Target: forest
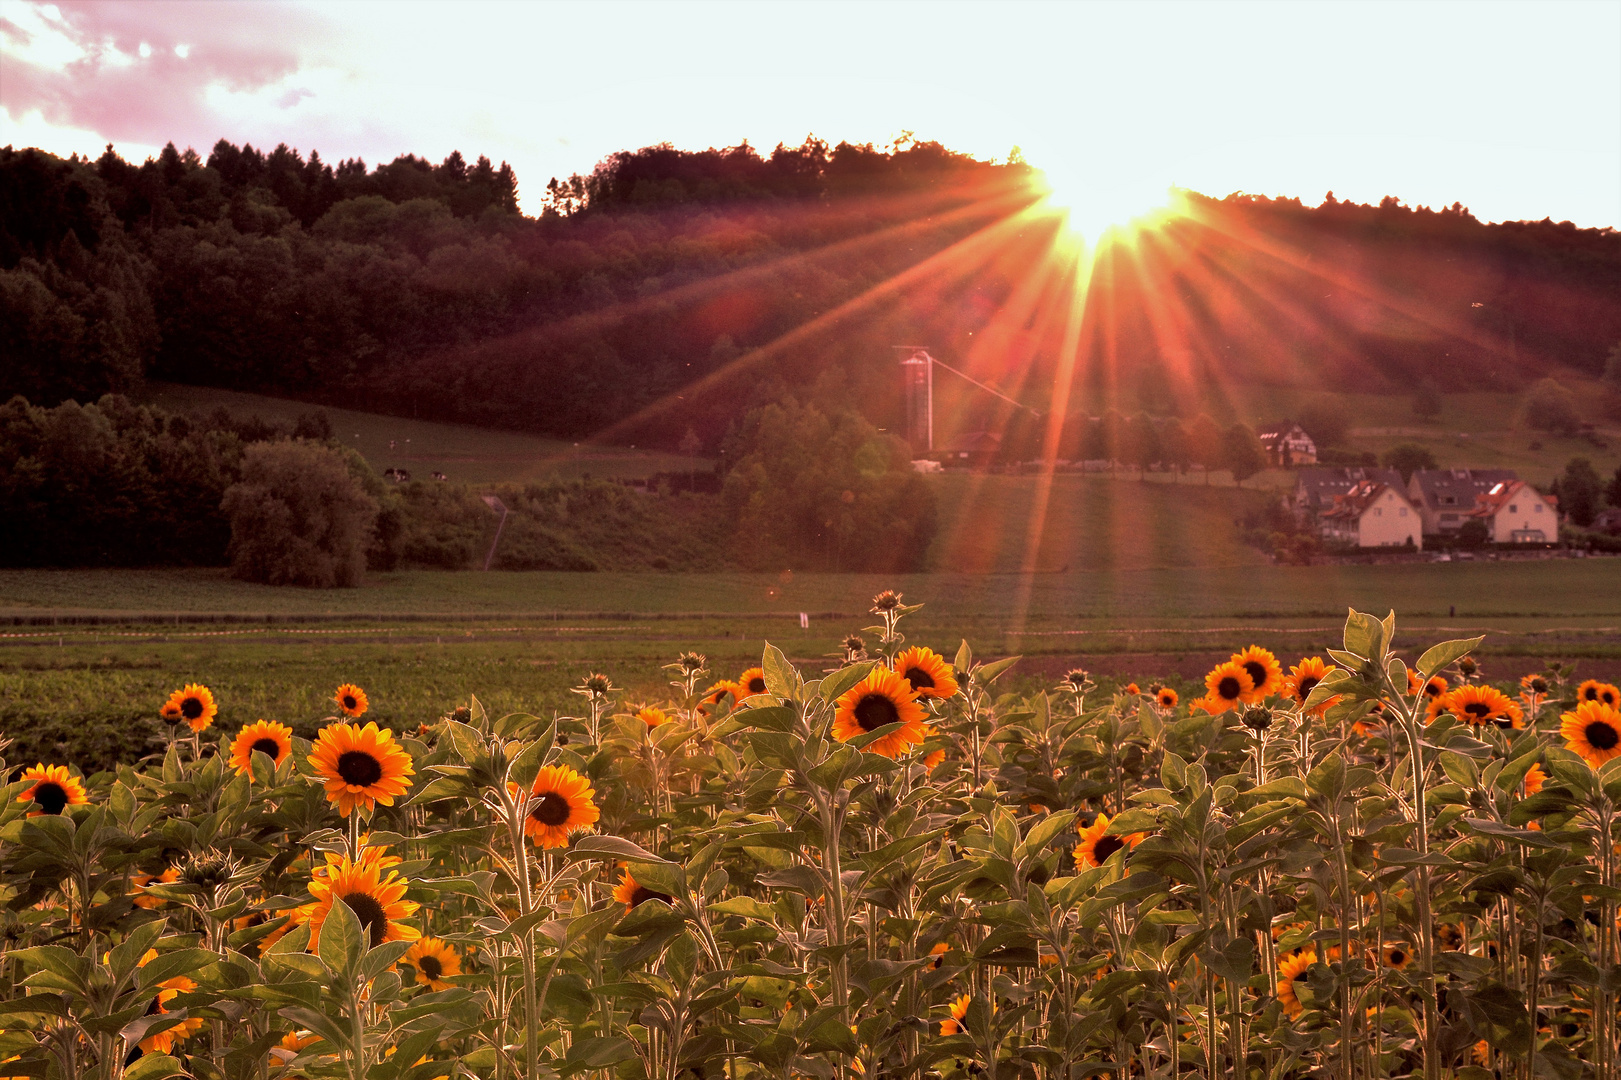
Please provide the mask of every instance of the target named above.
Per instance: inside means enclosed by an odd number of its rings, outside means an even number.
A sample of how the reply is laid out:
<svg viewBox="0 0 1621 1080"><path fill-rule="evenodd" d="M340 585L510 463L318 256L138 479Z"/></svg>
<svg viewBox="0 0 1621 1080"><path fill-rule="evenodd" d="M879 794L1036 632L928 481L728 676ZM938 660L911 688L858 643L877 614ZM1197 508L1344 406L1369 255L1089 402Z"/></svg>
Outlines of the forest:
<svg viewBox="0 0 1621 1080"><path fill-rule="evenodd" d="M1057 407L1242 421L1245 386L1518 389L1549 373L1597 376L1621 334L1621 234L1546 221L1484 224L1458 204L1443 210L1340 202L1181 193L1181 210L1130 244L1103 249L1092 269L1070 401L1051 400L1077 271L1054 258L1063 220L1043 207L1038 175L1019 160L984 162L927 141L863 146L811 139L764 153L746 145L692 152L661 146L613 154L588 174L550 181L535 217L520 213L514 170L455 153L437 165L410 154L378 167L220 141L206 156L173 147L137 166L110 149L96 160L0 149L0 397L23 394L38 406L134 390L147 378L256 391L389 413L525 430L717 451L747 411L832 377L875 426L898 426L900 410L889 345L914 341L1044 413ZM1017 411L966 395L951 410L970 428L1007 429Z"/></svg>

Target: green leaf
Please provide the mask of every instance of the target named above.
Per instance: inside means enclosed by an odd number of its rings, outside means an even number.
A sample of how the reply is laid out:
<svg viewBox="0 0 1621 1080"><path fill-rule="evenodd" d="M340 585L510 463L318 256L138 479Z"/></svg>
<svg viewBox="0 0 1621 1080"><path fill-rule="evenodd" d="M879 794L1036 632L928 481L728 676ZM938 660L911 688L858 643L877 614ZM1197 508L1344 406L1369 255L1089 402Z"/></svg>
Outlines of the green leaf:
<svg viewBox="0 0 1621 1080"><path fill-rule="evenodd" d="M177 1058L167 1054L144 1054L124 1071L125 1080L165 1080L169 1077L187 1075L185 1068Z"/></svg>
<svg viewBox="0 0 1621 1080"><path fill-rule="evenodd" d="M973 672L975 682L981 686L988 686L1019 661L1023 657L1015 655L995 662L982 665Z"/></svg>
<svg viewBox="0 0 1621 1080"><path fill-rule="evenodd" d="M973 662L973 652L966 639L961 639L960 645L953 662L953 667L959 672L966 672L971 669Z"/></svg>
<svg viewBox="0 0 1621 1080"><path fill-rule="evenodd" d="M546 734L541 738L534 740L525 745L513 759L508 767L508 780L517 785L520 791L529 791L545 760L553 745L554 727L548 727Z"/></svg>
<svg viewBox="0 0 1621 1080"><path fill-rule="evenodd" d="M346 902L333 902L320 931L317 953L323 961L335 971L345 976L353 977L366 950L366 944L361 923Z"/></svg>
<svg viewBox="0 0 1621 1080"><path fill-rule="evenodd" d="M633 1058L636 1052L635 1046L627 1039L617 1036L576 1036L567 1055L558 1066L559 1075L568 1076L581 1071L604 1069Z"/></svg>
<svg viewBox="0 0 1621 1080"><path fill-rule="evenodd" d="M777 914L776 909L750 896L736 896L708 905L708 911L715 915L731 915L770 922L774 922Z"/></svg>
<svg viewBox="0 0 1621 1080"><path fill-rule="evenodd" d="M1187 763L1183 758L1168 750L1165 754L1160 776L1163 786L1172 791L1177 791L1186 786Z"/></svg>
<svg viewBox="0 0 1621 1080"><path fill-rule="evenodd" d="M863 661L838 670L821 680L820 693L825 701L832 702L836 700L867 676L875 666L874 661Z"/></svg>
<svg viewBox="0 0 1621 1080"><path fill-rule="evenodd" d="M1349 610L1343 637L1345 651L1363 659L1381 659L1384 647L1384 633L1381 621L1370 615L1353 610Z"/></svg>
<svg viewBox="0 0 1621 1080"><path fill-rule="evenodd" d="M768 693L785 698L793 698L797 693L801 681L798 672L788 660L781 650L767 642L762 657L762 667Z"/></svg>
<svg viewBox="0 0 1621 1080"><path fill-rule="evenodd" d="M1416 670L1426 679L1440 671L1474 650L1485 639L1483 635L1472 638L1452 640L1436 644L1426 651L1417 661Z"/></svg>
<svg viewBox="0 0 1621 1080"><path fill-rule="evenodd" d="M1034 853L1042 852L1056 837L1072 828L1076 815L1073 810L1064 810L1048 815L1033 826L1015 851L1015 860L1024 858ZM943 830L939 833L930 834L929 839L942 834Z"/></svg>
<svg viewBox="0 0 1621 1080"><path fill-rule="evenodd" d="M594 857L603 858L614 858L643 863L666 863L665 859L628 840L615 836L593 834L579 838L566 854L569 859Z"/></svg>

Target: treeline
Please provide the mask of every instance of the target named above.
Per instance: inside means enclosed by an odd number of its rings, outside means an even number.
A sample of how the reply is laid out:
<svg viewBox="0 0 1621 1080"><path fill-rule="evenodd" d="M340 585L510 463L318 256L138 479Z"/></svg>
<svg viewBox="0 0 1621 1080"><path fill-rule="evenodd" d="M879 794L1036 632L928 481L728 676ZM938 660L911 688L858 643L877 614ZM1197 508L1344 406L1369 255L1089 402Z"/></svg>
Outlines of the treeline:
<svg viewBox="0 0 1621 1080"><path fill-rule="evenodd" d="M716 570L730 567L901 572L920 569L937 524L933 493L910 468L906 446L854 414L790 401L752 411L726 444L733 467L720 494L636 492L619 483L583 480L478 487L432 482L386 483L356 452L334 441L325 412L312 411L289 425L237 418L224 410L190 417L134 404L119 394L85 405L70 401L46 409L15 396L0 412L0 567L231 565L239 577L266 583L331 587L357 584L367 571L480 567L493 550L492 568L504 570ZM500 518L484 500L494 494L506 510Z"/></svg>
<svg viewBox="0 0 1621 1080"><path fill-rule="evenodd" d="M535 218L518 213L513 170L454 154L436 166L410 155L378 167L218 143L206 158L173 149L137 167L110 151L95 161L0 149L0 390L49 404L129 389L146 377L257 391L401 414L577 437L612 427L627 442L717 450L747 412L836 369L870 423L899 429L902 402L889 344L915 341L1043 413L1118 410L1253 422L1243 390L1261 384L1402 391L1519 388L1550 373L1598 374L1621 333L1621 234L1549 222L1484 225L1459 205L1435 211L1386 200L1380 206L1186 194L1182 214L1100 257L1090 276L1071 401L1050 401L1077 280L1052 254L1062 221L1029 210L1039 194L1022 162L990 163L909 139L885 148L810 140L763 154L748 146L690 152L663 146L613 154L591 173L549 183ZM964 383L941 381L936 412L961 431L989 429L1018 441L1016 413Z"/></svg>

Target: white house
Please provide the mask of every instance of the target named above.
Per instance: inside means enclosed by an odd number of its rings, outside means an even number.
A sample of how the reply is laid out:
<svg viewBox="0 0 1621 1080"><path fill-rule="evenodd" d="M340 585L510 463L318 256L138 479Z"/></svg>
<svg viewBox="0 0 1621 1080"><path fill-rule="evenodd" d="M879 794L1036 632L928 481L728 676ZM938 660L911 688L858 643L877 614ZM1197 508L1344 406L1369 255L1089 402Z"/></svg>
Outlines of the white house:
<svg viewBox="0 0 1621 1080"><path fill-rule="evenodd" d="M1423 519L1423 531L1426 535L1455 533L1472 514L1478 499L1496 486L1519 479L1513 471L1502 469L1438 469L1440 470L1414 470L1406 487L1406 494L1418 509Z"/></svg>
<svg viewBox="0 0 1621 1080"><path fill-rule="evenodd" d="M1365 479L1357 483L1345 494L1335 496L1333 507L1318 516L1324 538L1367 548L1412 546L1421 550L1423 534L1421 519L1416 509L1398 487Z"/></svg>
<svg viewBox="0 0 1621 1080"><path fill-rule="evenodd" d="M1288 420L1257 430L1257 437L1265 450L1270 464L1276 467L1285 467L1316 464L1317 460L1317 449L1314 442L1299 424Z"/></svg>
<svg viewBox="0 0 1621 1080"><path fill-rule="evenodd" d="M1486 522L1490 541L1500 544L1550 544L1558 541L1558 519L1555 496L1541 494L1523 481L1512 480L1499 483L1477 498L1475 507L1470 517Z"/></svg>

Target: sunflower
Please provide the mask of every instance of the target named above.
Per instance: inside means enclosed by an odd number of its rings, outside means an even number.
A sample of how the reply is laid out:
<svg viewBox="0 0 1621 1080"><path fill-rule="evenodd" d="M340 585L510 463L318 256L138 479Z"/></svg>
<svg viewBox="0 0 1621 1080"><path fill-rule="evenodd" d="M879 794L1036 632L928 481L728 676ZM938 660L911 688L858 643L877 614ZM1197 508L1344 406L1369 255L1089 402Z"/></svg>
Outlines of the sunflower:
<svg viewBox="0 0 1621 1080"><path fill-rule="evenodd" d="M450 989L452 985L446 979L460 975L460 957L452 947L438 937L421 937L401 958L415 969L414 981L427 986L434 991Z"/></svg>
<svg viewBox="0 0 1621 1080"><path fill-rule="evenodd" d="M1613 709L1621 708L1621 689L1614 685L1590 679L1580 684L1577 691L1577 702L1594 702L1606 705Z"/></svg>
<svg viewBox="0 0 1621 1080"><path fill-rule="evenodd" d="M1134 847L1146 840L1146 833L1136 833L1125 835L1104 835L1110 820L1106 814L1100 812L1091 826L1079 829L1081 840L1072 851L1076 865L1083 868L1101 866L1115 853L1123 848Z"/></svg>
<svg viewBox="0 0 1621 1080"><path fill-rule="evenodd" d="M1352 729L1356 734L1366 737L1377 736L1384 725L1385 701L1376 701L1367 715L1353 723Z"/></svg>
<svg viewBox="0 0 1621 1080"><path fill-rule="evenodd" d="M529 812L524 827L525 834L535 843L543 848L566 847L572 832L587 828L600 819L600 812L594 802L595 791L588 779L569 767L562 765L549 765L541 768L532 786Z"/></svg>
<svg viewBox="0 0 1621 1080"><path fill-rule="evenodd" d="M938 970L943 964L944 956L950 949L950 942L941 941L932 946L929 954L932 959L930 965L931 970Z"/></svg>
<svg viewBox="0 0 1621 1080"><path fill-rule="evenodd" d="M1529 797L1540 792L1547 780L1547 775L1539 764L1532 764L1526 774L1523 781L1525 797Z"/></svg>
<svg viewBox="0 0 1621 1080"><path fill-rule="evenodd" d="M131 891L132 903L137 907L148 910L156 909L167 902L163 899L146 893L146 886L153 884L172 884L179 880L179 867L171 866L159 875L140 873L131 875Z"/></svg>
<svg viewBox="0 0 1621 1080"><path fill-rule="evenodd" d="M636 881L628 869L624 869L621 878L614 888L612 894L615 900L626 905L627 914L641 903L650 900L658 900L670 905L674 901L672 896L647 888Z"/></svg>
<svg viewBox="0 0 1621 1080"><path fill-rule="evenodd" d="M1464 685L1443 696L1440 700L1442 710L1453 714L1475 726L1494 723L1503 728L1523 728L1523 713L1504 693L1490 686Z"/></svg>
<svg viewBox="0 0 1621 1080"><path fill-rule="evenodd" d="M943 657L926 647L914 647L903 650L894 659L893 670L905 678L918 698L931 698L944 699L952 697L958 692L959 687L953 668Z"/></svg>
<svg viewBox="0 0 1621 1080"><path fill-rule="evenodd" d="M170 1054L176 1044L183 1041L203 1029L205 1022L202 1018L187 1018L178 1024L141 1040L138 1046L143 1053ZM158 994L152 1005L157 1013L167 1013L166 1004L179 995L197 989L198 983L182 975L157 983ZM160 956L155 949L149 949L137 963L140 968Z"/></svg>
<svg viewBox="0 0 1621 1080"><path fill-rule="evenodd" d="M341 815L348 817L359 805L370 811L379 803L389 807L411 784L405 778L414 775L411 755L395 743L391 729L379 729L374 721L363 726L335 722L322 730L308 760L325 782L327 800L338 804Z"/></svg>
<svg viewBox="0 0 1621 1080"><path fill-rule="evenodd" d="M1296 989L1296 982L1304 977L1311 965L1317 962L1317 955L1314 949L1309 949L1281 959L1279 963L1279 976L1276 986L1276 995L1287 1016L1292 1020L1300 1016L1305 1011Z"/></svg>
<svg viewBox="0 0 1621 1080"><path fill-rule="evenodd" d="M1406 969L1412 960L1412 953L1405 943L1395 942L1386 945L1383 950L1382 957L1384 964L1389 967L1398 970Z"/></svg>
<svg viewBox="0 0 1621 1080"><path fill-rule="evenodd" d="M1206 676L1205 684L1207 688L1206 700L1217 708L1206 707L1210 712L1224 711L1256 699L1254 678L1244 666L1232 660L1218 665Z"/></svg>
<svg viewBox="0 0 1621 1080"><path fill-rule="evenodd" d="M1568 748L1583 757L1595 770L1611 759L1621 755L1621 712L1600 702L1588 700L1580 702L1574 711L1562 713L1560 732Z"/></svg>
<svg viewBox="0 0 1621 1080"><path fill-rule="evenodd" d="M1414 696L1422 695L1427 701L1426 714L1426 721L1432 721L1445 711L1445 699L1451 687L1443 676L1434 675L1423 681L1413 692Z"/></svg>
<svg viewBox="0 0 1621 1080"><path fill-rule="evenodd" d="M341 713L349 717L357 718L365 713L369 706L367 695L363 689L353 684L346 683L339 686L335 692L334 699Z"/></svg>
<svg viewBox="0 0 1621 1080"><path fill-rule="evenodd" d="M1141 694L1141 690L1135 682L1130 682L1123 688L1122 693L1129 695L1136 696Z"/></svg>
<svg viewBox="0 0 1621 1080"><path fill-rule="evenodd" d="M767 689L763 669L757 666L746 670L735 680L735 684L741 688L740 699L747 697L766 693Z"/></svg>
<svg viewBox="0 0 1621 1080"><path fill-rule="evenodd" d="M229 765L235 769L239 775L251 774L251 758L254 751L262 752L272 759L274 765L278 767L292 754L291 729L282 723L260 720L243 728L233 742Z"/></svg>
<svg viewBox="0 0 1621 1080"><path fill-rule="evenodd" d="M963 1022L972 999L971 995L965 994L950 1002L949 1009L952 1017L941 1021L941 1036L947 1036L955 1034L963 1029Z"/></svg>
<svg viewBox="0 0 1621 1080"><path fill-rule="evenodd" d="M642 721L648 729L656 728L671 722L673 718L661 708L654 706L643 706L633 713L634 718Z"/></svg>
<svg viewBox="0 0 1621 1080"><path fill-rule="evenodd" d="M1239 665L1251 678L1253 685L1251 696L1245 701L1257 701L1282 691L1285 682L1281 667L1273 653L1261 647L1252 645L1230 657L1230 662Z"/></svg>
<svg viewBox="0 0 1621 1080"><path fill-rule="evenodd" d="M210 726L218 712L217 705L209 688L199 684L188 684L183 689L175 691L165 704L161 712L164 719L174 722L185 720L194 733L199 733Z"/></svg>
<svg viewBox="0 0 1621 1080"><path fill-rule="evenodd" d="M1170 710L1175 708L1179 701L1179 696L1176 690L1169 687L1163 687L1156 693L1156 703L1162 710Z"/></svg>
<svg viewBox="0 0 1621 1080"><path fill-rule="evenodd" d="M45 766L42 762L34 767L28 768L20 779L24 781L34 781L33 785L22 792L16 802L35 804L26 816L60 815L68 805L86 805L89 800L85 789L80 779L69 775L67 766Z"/></svg>
<svg viewBox="0 0 1621 1080"><path fill-rule="evenodd" d="M831 734L843 743L889 724L901 723L903 727L866 746L867 752L894 758L925 738L924 713L908 681L892 670L878 667L838 699Z"/></svg>
<svg viewBox="0 0 1621 1080"><path fill-rule="evenodd" d="M1289 674L1284 680L1284 692L1293 699L1297 706L1303 708L1313 689L1335 668L1319 657L1306 657L1291 668ZM1314 714L1321 715L1329 706L1337 701L1337 697L1312 708Z"/></svg>
<svg viewBox="0 0 1621 1080"><path fill-rule="evenodd" d="M931 771L945 761L946 753L944 749L934 751L923 757L922 764L925 769Z"/></svg>
<svg viewBox="0 0 1621 1080"><path fill-rule="evenodd" d="M310 929L309 949L318 950L320 932L335 903L340 901L349 907L368 936L369 947L375 947L387 941L417 940L421 932L399 921L415 914L421 905L404 899L409 884L394 869L386 868L379 849L374 856L370 849L363 848L359 861L352 861L345 855L328 853L326 866L312 876L308 891L316 900L297 909L293 917L296 922L308 924Z"/></svg>
<svg viewBox="0 0 1621 1080"><path fill-rule="evenodd" d="M1545 676L1538 674L1529 674L1521 677L1520 684L1524 691L1537 696L1545 696L1549 693L1550 685Z"/></svg>
<svg viewBox="0 0 1621 1080"><path fill-rule="evenodd" d="M731 694L733 704L747 696L742 686L730 680L720 680L709 688L700 699L698 711L706 714L717 708L728 694Z"/></svg>

